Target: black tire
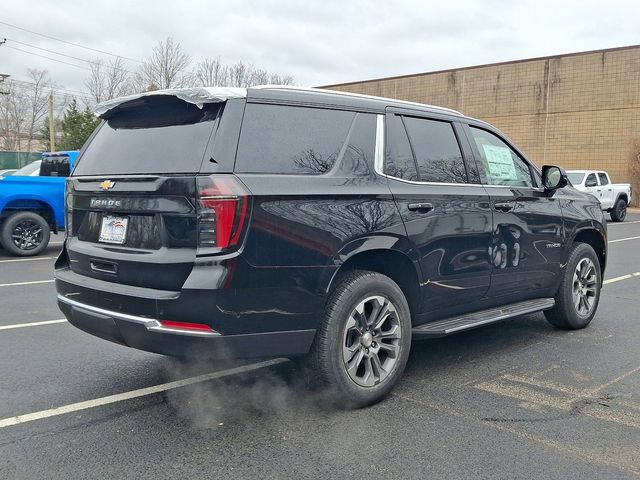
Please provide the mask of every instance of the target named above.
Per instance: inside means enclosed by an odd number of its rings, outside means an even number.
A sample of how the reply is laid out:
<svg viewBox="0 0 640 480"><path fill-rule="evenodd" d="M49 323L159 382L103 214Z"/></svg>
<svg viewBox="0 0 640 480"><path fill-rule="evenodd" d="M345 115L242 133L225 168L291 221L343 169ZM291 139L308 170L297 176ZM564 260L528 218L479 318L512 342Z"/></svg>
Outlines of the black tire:
<svg viewBox="0 0 640 480"><path fill-rule="evenodd" d="M557 328L571 330L585 328L591 321L596 313L599 302L602 284L600 263L594 250L590 245L583 243L575 243L571 250L561 283L555 298L555 307L544 312L548 321ZM583 298L591 298L592 302L588 311L585 308L587 300L583 303L574 295L575 281L578 277L578 290L588 291L594 288L594 296L583 295ZM589 261L594 266L593 277L589 276L590 281L582 283L577 269L579 265L589 265ZM575 303L579 301L579 307Z"/></svg>
<svg viewBox="0 0 640 480"><path fill-rule="evenodd" d="M381 274L369 271L353 271L344 275L330 294L325 311L325 317L317 332L311 351L303 361L307 376L312 385L328 392L329 400L338 408L359 408L379 402L389 393L402 375L408 358L411 342L411 321L409 308L403 292L395 282ZM351 376L360 372L360 368L373 373L373 385L367 386L360 385L355 381L372 381L371 376L364 374L360 380L354 380ZM391 305L394 313L377 317L374 309L369 309L368 304L379 305L381 311ZM351 348L355 348L351 365L359 364L350 374L347 370L349 363L344 357ZM381 328L375 332L373 326L377 319L384 318L384 328L392 327L385 331ZM371 319L371 327L354 326L354 316L365 325L368 320L367 310ZM391 340L383 337L393 331L401 337ZM396 354L386 353L390 347L397 348ZM356 315L356 309L361 306L364 315ZM376 365L388 367L379 370ZM395 342L391 346L385 342Z"/></svg>
<svg viewBox="0 0 640 480"><path fill-rule="evenodd" d="M622 222L625 220L627 211L627 203L624 198L618 198L610 212L610 216L613 222Z"/></svg>
<svg viewBox="0 0 640 480"><path fill-rule="evenodd" d="M23 211L14 213L5 220L0 231L0 240L4 248L13 255L18 256L32 256L40 254L48 245L50 237L50 228L46 220L36 213L28 211ZM15 238L20 235L23 238Z"/></svg>

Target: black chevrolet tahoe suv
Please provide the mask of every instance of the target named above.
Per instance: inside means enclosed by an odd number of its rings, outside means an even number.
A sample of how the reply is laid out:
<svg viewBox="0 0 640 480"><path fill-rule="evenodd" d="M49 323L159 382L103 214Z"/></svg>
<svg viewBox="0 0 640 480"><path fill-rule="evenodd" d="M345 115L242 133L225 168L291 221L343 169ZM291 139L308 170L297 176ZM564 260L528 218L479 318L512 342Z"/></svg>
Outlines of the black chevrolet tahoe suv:
<svg viewBox="0 0 640 480"><path fill-rule="evenodd" d="M583 328L592 320L598 305L607 252L606 225L598 200L571 187L562 168L550 166L538 170L512 142L492 126L448 109L395 100L314 89L283 87L257 87L245 89L203 88L150 92L107 102L96 109L103 121L85 146L66 187L67 240L54 268L59 306L73 325L94 335L134 348L176 356L202 355L221 358L291 357L298 360L313 381L325 386L343 406L364 406L380 400L395 385L405 368L412 339L444 336L541 310L552 325L565 329Z"/></svg>

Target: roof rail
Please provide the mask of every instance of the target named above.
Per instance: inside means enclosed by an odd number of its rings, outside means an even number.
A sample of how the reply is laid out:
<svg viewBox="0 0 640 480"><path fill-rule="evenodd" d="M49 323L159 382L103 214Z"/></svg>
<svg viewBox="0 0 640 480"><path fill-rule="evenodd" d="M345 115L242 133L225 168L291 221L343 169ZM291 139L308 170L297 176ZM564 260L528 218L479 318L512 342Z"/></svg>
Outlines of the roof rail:
<svg viewBox="0 0 640 480"><path fill-rule="evenodd" d="M450 113L461 116L464 116L461 112L449 108L408 101L375 96L348 92L332 90L328 89L311 87L303 87L284 85L262 85L258 86L252 87L249 88L262 89L275 89L301 91L316 93L327 93L339 95L382 101L392 100L394 102L406 105L423 108L425 107Z"/></svg>

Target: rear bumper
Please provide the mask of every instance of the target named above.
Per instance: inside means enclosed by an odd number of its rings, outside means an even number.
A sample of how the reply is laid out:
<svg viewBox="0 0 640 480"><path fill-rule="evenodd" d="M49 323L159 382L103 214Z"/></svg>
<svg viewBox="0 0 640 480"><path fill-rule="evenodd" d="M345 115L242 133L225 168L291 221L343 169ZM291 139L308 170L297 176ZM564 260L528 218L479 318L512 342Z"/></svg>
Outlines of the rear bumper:
<svg viewBox="0 0 640 480"><path fill-rule="evenodd" d="M58 294L58 305L70 323L83 331L107 340L134 348L151 352L182 357L201 357L223 359L293 356L308 353L315 334L315 329L230 335L223 335L215 331L205 332L180 330L166 328L157 320L150 318L113 311L79 302Z"/></svg>

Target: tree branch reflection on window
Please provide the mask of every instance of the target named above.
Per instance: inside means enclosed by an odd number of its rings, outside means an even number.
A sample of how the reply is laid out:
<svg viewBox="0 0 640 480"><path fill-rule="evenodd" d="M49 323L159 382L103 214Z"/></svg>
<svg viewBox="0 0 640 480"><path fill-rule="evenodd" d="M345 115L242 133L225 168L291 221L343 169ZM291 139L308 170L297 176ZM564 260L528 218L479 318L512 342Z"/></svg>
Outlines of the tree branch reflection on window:
<svg viewBox="0 0 640 480"><path fill-rule="evenodd" d="M420 163L420 177L422 181L428 181L448 183L467 183L467 173L462 158L455 156L450 157L433 160L428 163Z"/></svg>
<svg viewBox="0 0 640 480"><path fill-rule="evenodd" d="M294 164L303 172L320 174L328 172L334 166L337 156L337 151L326 156L321 153L317 152L311 147L300 154L292 157Z"/></svg>

